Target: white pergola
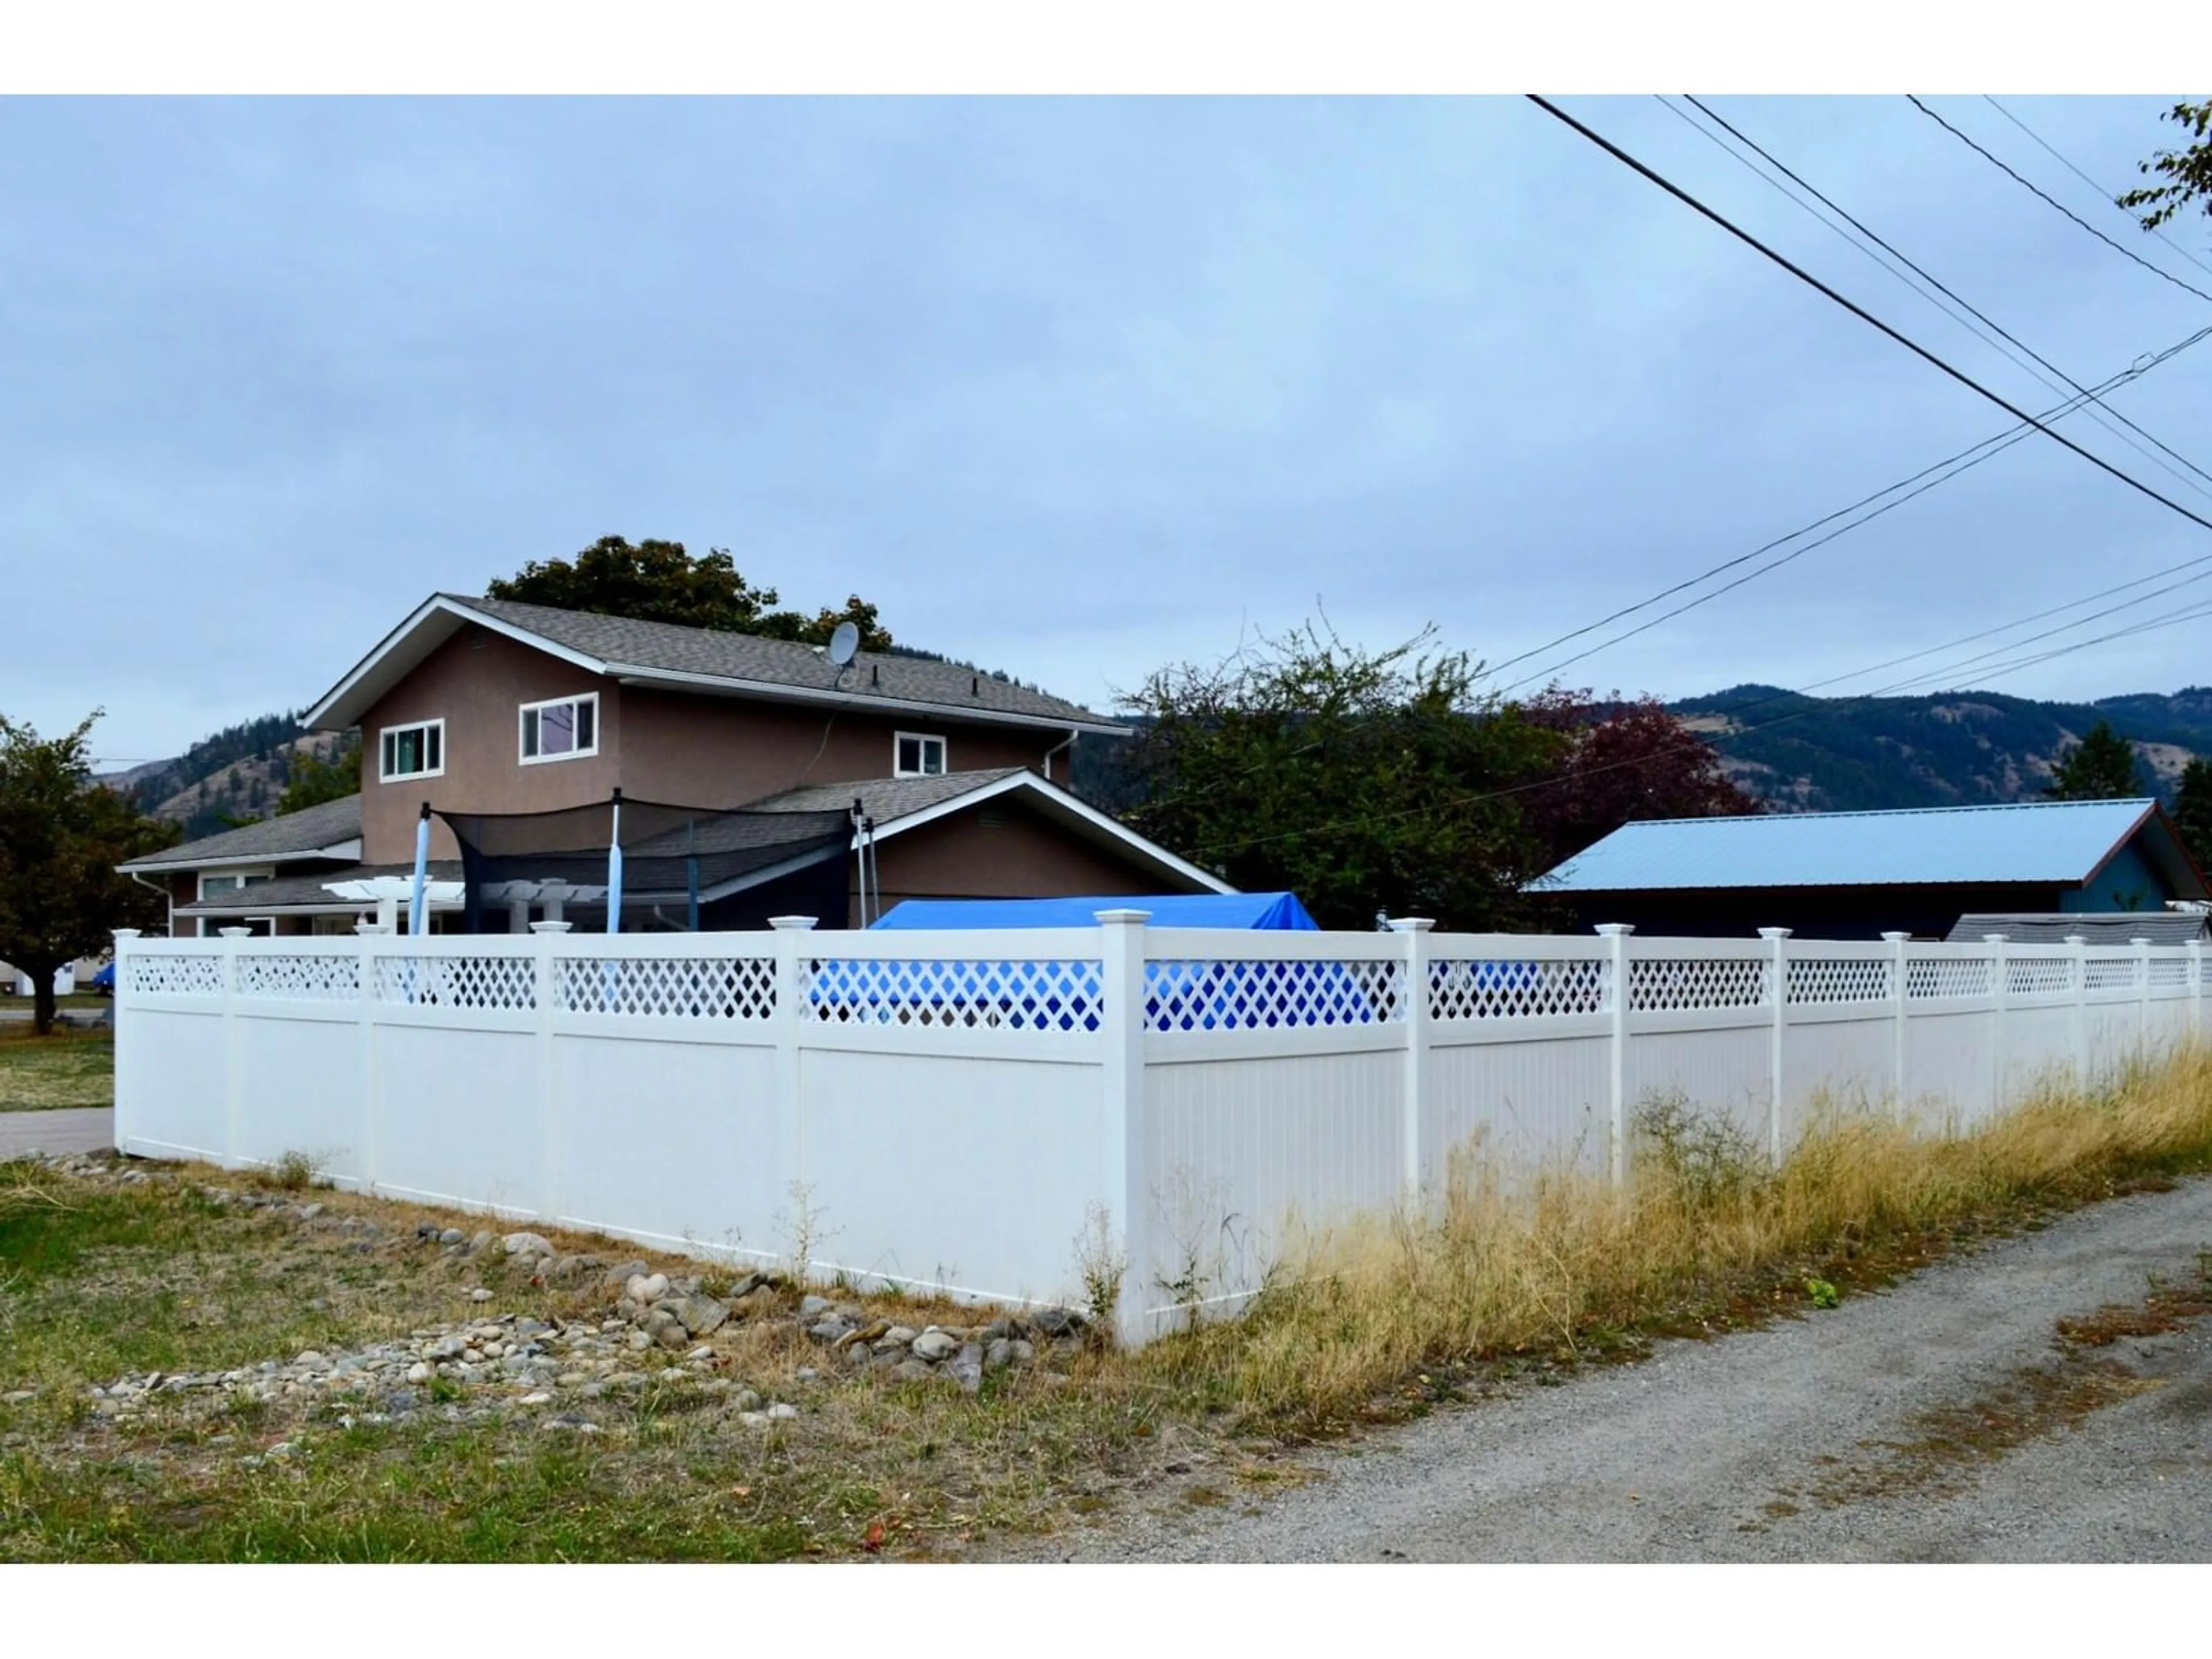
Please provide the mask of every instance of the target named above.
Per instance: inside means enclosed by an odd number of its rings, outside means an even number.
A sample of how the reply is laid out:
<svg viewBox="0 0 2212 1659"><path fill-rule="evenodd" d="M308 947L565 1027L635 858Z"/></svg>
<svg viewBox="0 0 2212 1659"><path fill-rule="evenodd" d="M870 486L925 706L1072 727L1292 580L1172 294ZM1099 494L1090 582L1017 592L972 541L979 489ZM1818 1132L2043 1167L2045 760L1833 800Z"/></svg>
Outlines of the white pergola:
<svg viewBox="0 0 2212 1659"><path fill-rule="evenodd" d="M322 884L325 890L336 896L354 902L376 904L378 929L384 932L396 932L399 904L411 901L414 883L411 877L386 876ZM465 884L454 881L428 881L424 886L425 903L451 906L465 900Z"/></svg>

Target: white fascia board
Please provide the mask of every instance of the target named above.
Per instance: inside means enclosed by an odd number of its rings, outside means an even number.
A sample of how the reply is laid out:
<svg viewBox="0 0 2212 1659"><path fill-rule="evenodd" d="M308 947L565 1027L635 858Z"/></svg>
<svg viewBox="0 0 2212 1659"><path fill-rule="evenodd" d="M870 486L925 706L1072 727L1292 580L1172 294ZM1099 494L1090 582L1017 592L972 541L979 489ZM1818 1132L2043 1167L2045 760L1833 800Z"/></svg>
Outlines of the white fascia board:
<svg viewBox="0 0 2212 1659"><path fill-rule="evenodd" d="M302 724L313 730L342 730L357 723L366 707L352 706L350 701L365 684L372 681L387 659L408 648L425 629L434 628L438 635L406 666L410 669L431 649L453 635L462 623L471 623L541 652L599 674L608 672L601 660L441 595L434 595L389 634L302 717Z"/></svg>
<svg viewBox="0 0 2212 1659"><path fill-rule="evenodd" d="M1127 726L975 708L956 703L926 702L870 694L811 688L616 663L605 665L603 672L628 685L658 687L763 700L916 715L967 723L995 724L1121 738L1133 736L1133 729Z"/></svg>
<svg viewBox="0 0 2212 1659"><path fill-rule="evenodd" d="M1101 839L1110 841L1139 858L1216 894L1233 894L1238 890L1147 839L1067 792L1031 773L1021 770L927 808L878 825L876 839L880 842L1011 793L1025 792L1040 797L1045 805L1092 829Z"/></svg>
<svg viewBox="0 0 2212 1659"><path fill-rule="evenodd" d="M324 848L298 851L179 860L137 860L116 867L122 873L164 873L319 860L361 861L362 839L357 837Z"/></svg>

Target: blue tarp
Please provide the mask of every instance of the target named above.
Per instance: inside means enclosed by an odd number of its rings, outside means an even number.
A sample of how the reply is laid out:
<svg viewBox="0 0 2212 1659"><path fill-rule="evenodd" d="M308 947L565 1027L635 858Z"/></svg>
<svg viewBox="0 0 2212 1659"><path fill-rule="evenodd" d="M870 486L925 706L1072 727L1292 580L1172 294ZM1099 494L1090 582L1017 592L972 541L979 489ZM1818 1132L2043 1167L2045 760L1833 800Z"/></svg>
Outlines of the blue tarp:
<svg viewBox="0 0 2212 1659"><path fill-rule="evenodd" d="M1094 926L1097 911L1123 908L1151 912L1148 927L1318 932L1317 926L1294 894L1288 892L1256 893L985 900L905 900L872 923L872 929L931 930L1050 928Z"/></svg>

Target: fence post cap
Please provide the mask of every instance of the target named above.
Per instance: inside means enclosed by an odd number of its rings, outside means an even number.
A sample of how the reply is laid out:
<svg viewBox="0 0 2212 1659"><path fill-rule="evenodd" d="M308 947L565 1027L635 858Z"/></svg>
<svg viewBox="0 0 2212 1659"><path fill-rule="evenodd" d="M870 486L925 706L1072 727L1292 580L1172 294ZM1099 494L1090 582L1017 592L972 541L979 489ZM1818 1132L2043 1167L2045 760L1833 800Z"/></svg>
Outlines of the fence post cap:
<svg viewBox="0 0 2212 1659"><path fill-rule="evenodd" d="M1420 917L1387 918L1387 925L1391 931L1398 933L1426 933L1433 930L1436 925L1434 918Z"/></svg>
<svg viewBox="0 0 2212 1659"><path fill-rule="evenodd" d="M112 937L118 940L140 938L142 933L140 929L131 927L111 929Z"/></svg>
<svg viewBox="0 0 2212 1659"><path fill-rule="evenodd" d="M383 935L391 933L393 929L387 924L371 922L356 922L354 926L354 932L358 935Z"/></svg>
<svg viewBox="0 0 2212 1659"><path fill-rule="evenodd" d="M1990 933L1982 936L1985 943L2002 944L2008 941L2009 934L2003 933Z"/></svg>
<svg viewBox="0 0 2212 1659"><path fill-rule="evenodd" d="M2086 945L2087 941L2086 935L2079 933L2070 933L2063 936L2063 942L2072 945Z"/></svg>
<svg viewBox="0 0 2212 1659"><path fill-rule="evenodd" d="M1139 908L1109 908L1094 912L1095 920L1102 924L1121 925L1132 925L1139 924L1150 920L1152 913L1148 910Z"/></svg>
<svg viewBox="0 0 2212 1659"><path fill-rule="evenodd" d="M1900 943L1909 941L1911 936L1909 931L1900 930L1884 930L1881 935L1881 939L1890 943Z"/></svg>
<svg viewBox="0 0 2212 1659"><path fill-rule="evenodd" d="M228 939L235 939L251 937L252 932L251 928L241 927L224 927L218 929L220 936Z"/></svg>
<svg viewBox="0 0 2212 1659"><path fill-rule="evenodd" d="M567 920L556 921L539 921L530 924L531 932L538 934L557 934L567 933L573 929L574 924Z"/></svg>
<svg viewBox="0 0 2212 1659"><path fill-rule="evenodd" d="M1790 938L1795 930L1789 927L1762 927L1757 929L1759 935L1763 939L1772 940Z"/></svg>
<svg viewBox="0 0 2212 1659"><path fill-rule="evenodd" d="M1635 924L1595 924L1595 931L1602 937L1620 937L1632 934L1635 931Z"/></svg>
<svg viewBox="0 0 2212 1659"><path fill-rule="evenodd" d="M2150 946L2154 943L2153 939L2147 936L2131 936L2130 943L2140 946Z"/></svg>
<svg viewBox="0 0 2212 1659"><path fill-rule="evenodd" d="M817 927L817 918L805 915L786 915L769 918L770 927L779 930L811 930Z"/></svg>

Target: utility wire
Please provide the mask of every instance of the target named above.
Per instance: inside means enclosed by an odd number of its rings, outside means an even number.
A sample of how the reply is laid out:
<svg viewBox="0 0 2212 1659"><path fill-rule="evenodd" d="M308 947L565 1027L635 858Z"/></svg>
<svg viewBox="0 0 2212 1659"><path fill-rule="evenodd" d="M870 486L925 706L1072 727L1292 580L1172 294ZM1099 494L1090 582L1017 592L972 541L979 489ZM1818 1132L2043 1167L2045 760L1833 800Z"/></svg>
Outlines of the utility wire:
<svg viewBox="0 0 2212 1659"><path fill-rule="evenodd" d="M1994 97L1984 94L1984 99L2004 118L2096 192L2102 200L2117 207L2117 192L2111 191L2091 177ZM2159 227L2149 227L2149 232L2198 269L2212 273L2212 268Z"/></svg>
<svg viewBox="0 0 2212 1659"><path fill-rule="evenodd" d="M2202 480L2212 483L2212 476L2149 433L2119 411L2102 404L2088 388L2085 387L2045 356L1947 285L1824 193L1695 96L1685 94L1686 100L1705 116L1776 168L1784 176L1840 217L1862 235L1896 259L1928 284L1998 336L2039 364L2074 392L2097 404L2097 409L2092 411L2092 417L2106 425L2102 416L2106 413ZM2160 466L2166 465L2135 445L2138 451Z"/></svg>
<svg viewBox="0 0 2212 1659"><path fill-rule="evenodd" d="M1722 562L1698 574L1676 583L1608 615L1491 665L1492 675L1549 652L1682 592L1797 539L1951 467L1961 472L2035 431L2033 423L2022 422L1985 439L1907 477L1880 489L1849 505L1749 551ZM2129 382L2211 337L2212 327L2206 327L2157 353L2139 357L2129 368L2108 378L2093 389L2100 394ZM2081 398L2070 398L2042 412L2043 420L2061 419L2080 406ZM1554 665L1546 674L1556 672L1590 653L1587 652ZM1762 571L1787 562L1794 554L1760 568ZM1851 528L1879 514L1869 514L1844 527ZM1691 607L1686 605L1667 614L1671 617ZM1505 689L1511 690L1528 682L1525 678ZM1631 635L1623 634L1606 642L1609 644Z"/></svg>
<svg viewBox="0 0 2212 1659"><path fill-rule="evenodd" d="M2210 302L2212 295L2168 272L2136 254L2076 215L1925 105L1917 96L1907 94L1907 98L1921 112L2075 224L2126 258L2167 282Z"/></svg>
<svg viewBox="0 0 2212 1659"><path fill-rule="evenodd" d="M2021 420L2031 423L2049 438L2140 493L2206 530L2212 531L2212 522L2077 443L1930 351L1756 238L1540 95L1526 94L1531 101L1624 164L1707 218L1784 270L1955 380Z"/></svg>

